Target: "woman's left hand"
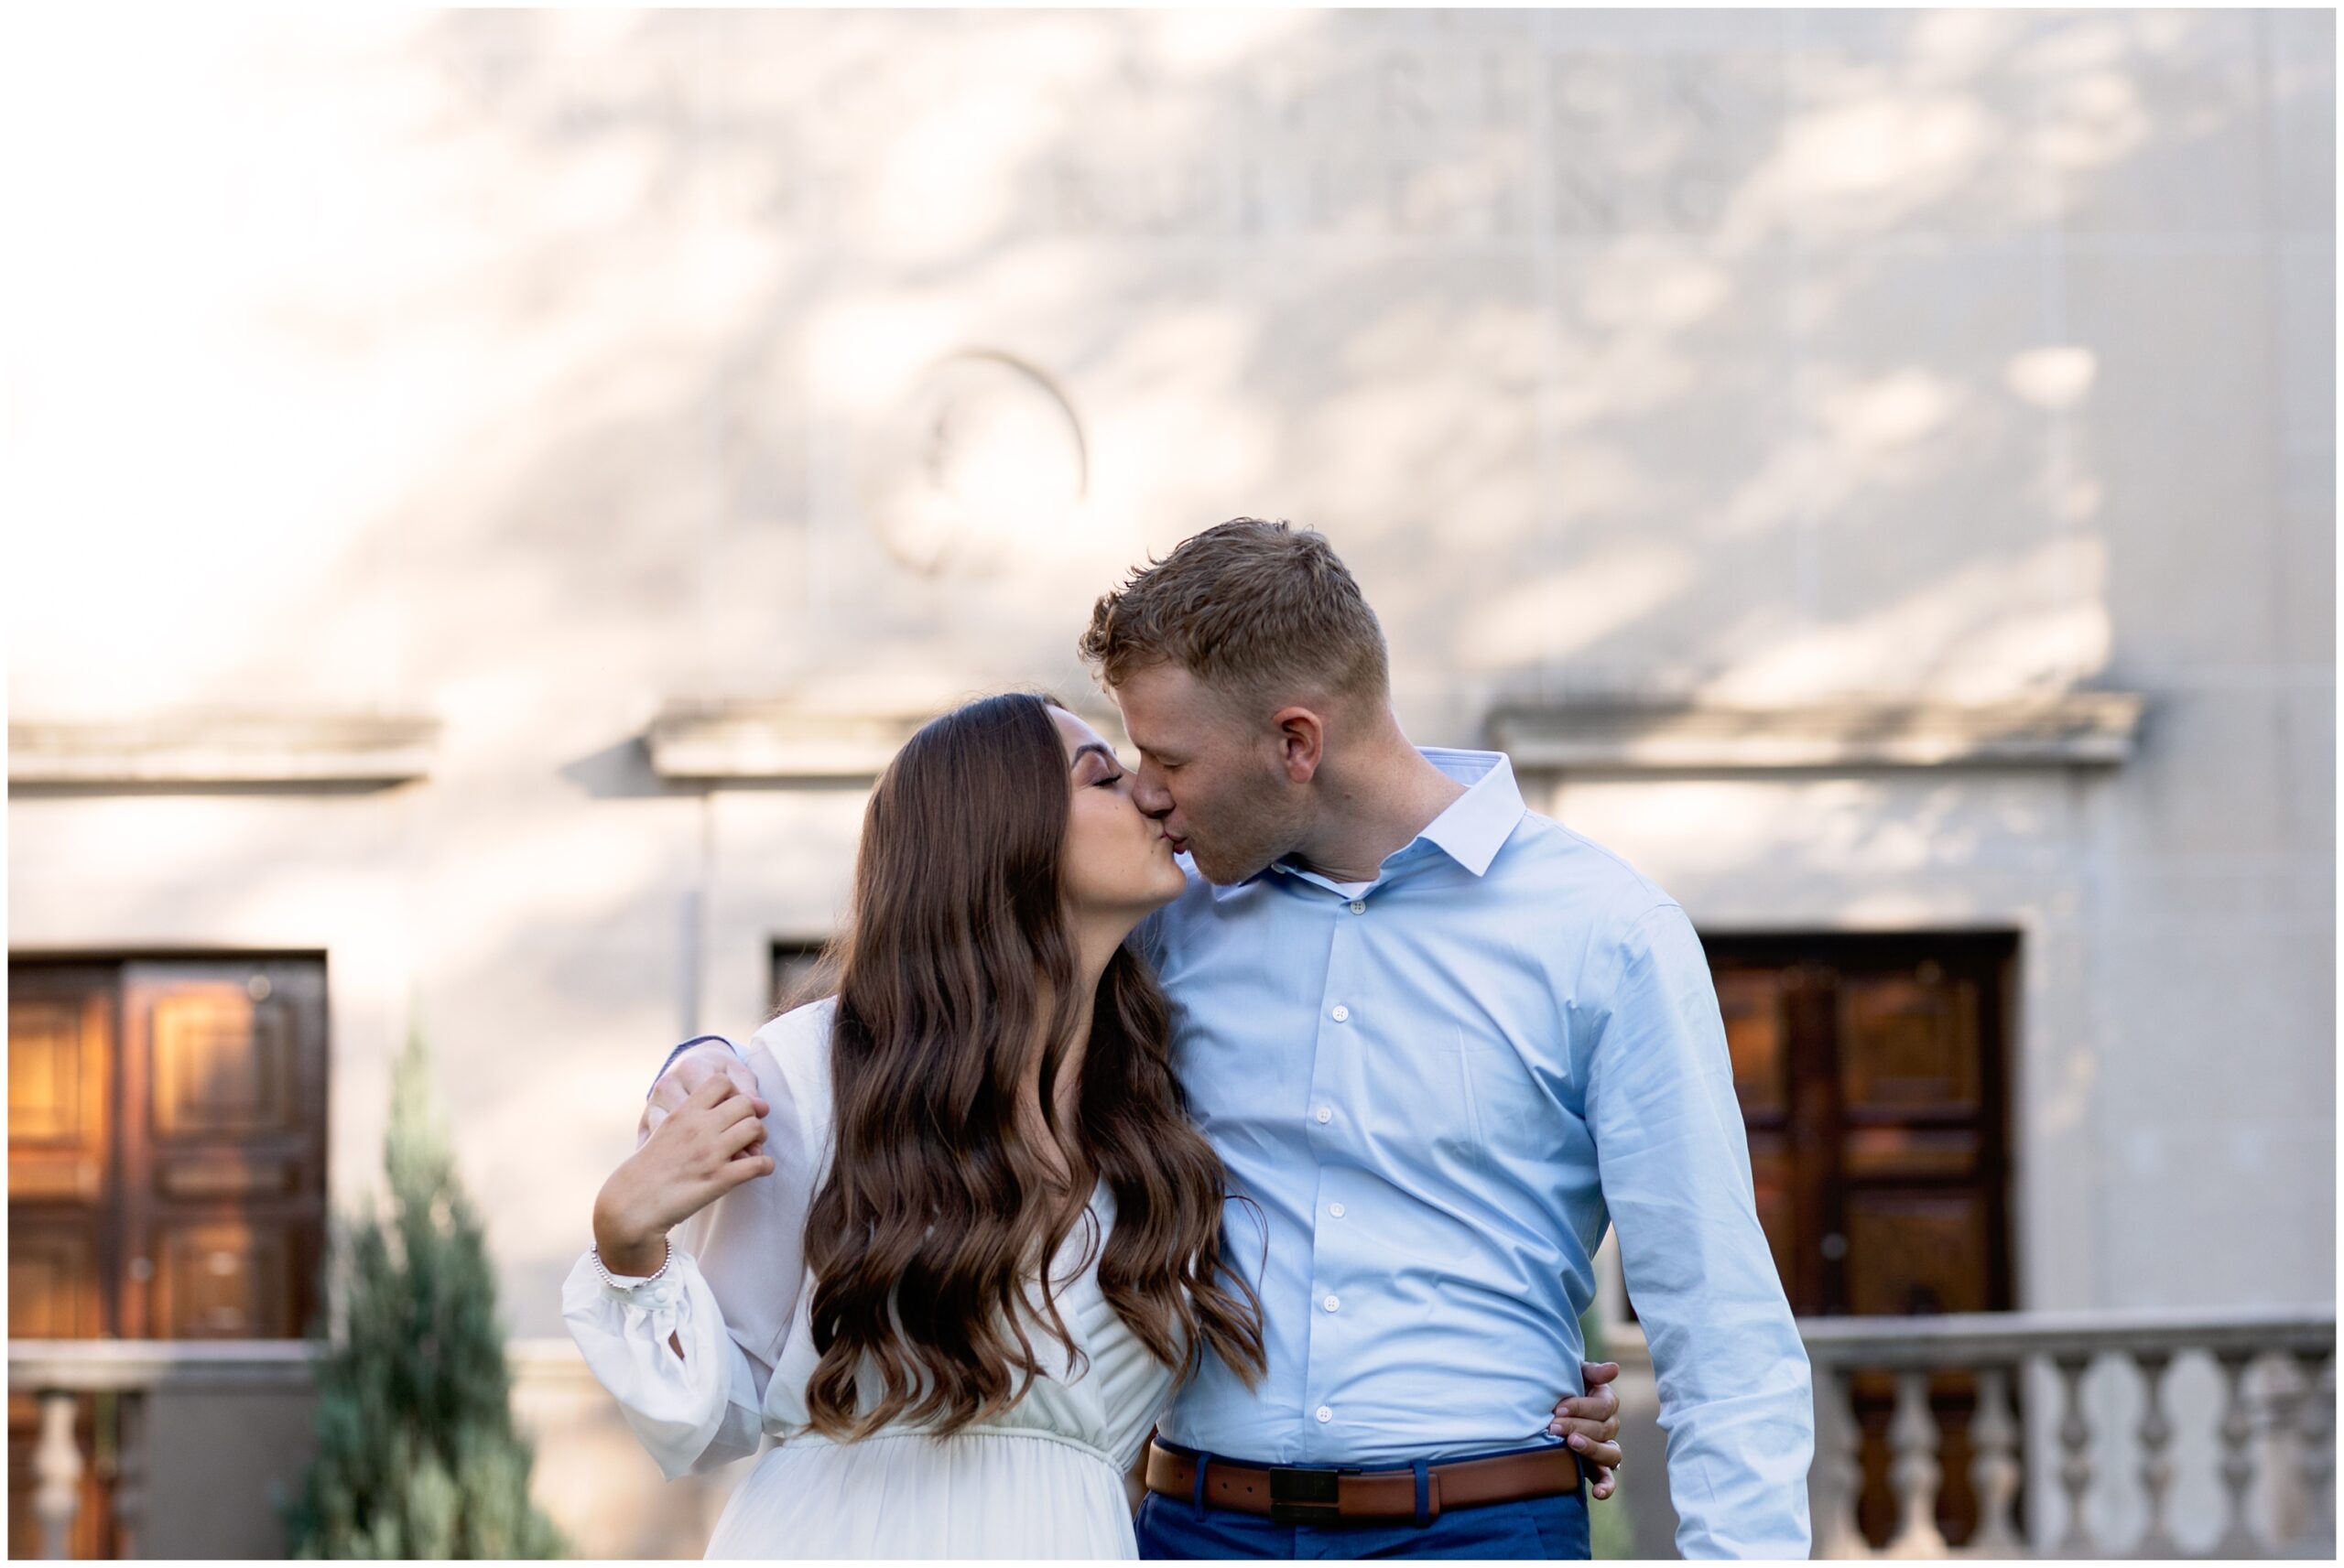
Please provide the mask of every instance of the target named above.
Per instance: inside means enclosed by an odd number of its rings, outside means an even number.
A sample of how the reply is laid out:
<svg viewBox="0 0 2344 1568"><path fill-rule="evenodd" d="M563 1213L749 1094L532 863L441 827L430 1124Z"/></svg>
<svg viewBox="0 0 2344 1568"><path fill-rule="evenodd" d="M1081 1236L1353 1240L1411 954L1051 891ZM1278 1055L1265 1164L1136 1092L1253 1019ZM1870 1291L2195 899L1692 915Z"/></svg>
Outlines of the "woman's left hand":
<svg viewBox="0 0 2344 1568"><path fill-rule="evenodd" d="M1619 1363L1581 1363L1586 1393L1558 1400L1548 1432L1565 1438L1590 1474L1591 1495L1598 1499L1609 1498L1617 1484L1612 1472L1623 1463L1623 1454L1617 1444L1619 1400L1610 1383L1620 1374Z"/></svg>

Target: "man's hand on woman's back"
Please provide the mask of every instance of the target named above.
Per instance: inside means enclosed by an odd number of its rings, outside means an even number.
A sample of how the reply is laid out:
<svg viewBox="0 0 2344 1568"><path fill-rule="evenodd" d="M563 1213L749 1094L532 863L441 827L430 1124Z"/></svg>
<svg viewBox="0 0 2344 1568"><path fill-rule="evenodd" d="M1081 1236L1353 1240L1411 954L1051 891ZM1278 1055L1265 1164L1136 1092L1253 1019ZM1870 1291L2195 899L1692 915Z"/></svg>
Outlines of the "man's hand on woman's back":
<svg viewBox="0 0 2344 1568"><path fill-rule="evenodd" d="M752 1070L727 1044L711 1040L676 1056L655 1084L638 1122L638 1149L668 1116L684 1107L694 1092L712 1076L725 1076L738 1094L758 1099L758 1085ZM763 1137L743 1151L744 1157L763 1153ZM764 1116L769 1108L760 1098L757 1115Z"/></svg>
<svg viewBox="0 0 2344 1568"><path fill-rule="evenodd" d="M1589 1478L1592 1494L1598 1499L1609 1498L1616 1484L1614 1472L1623 1460L1616 1441L1620 1427L1618 1393L1609 1386L1621 1370L1618 1363L1581 1363L1584 1394L1559 1399L1547 1431L1565 1439L1590 1471Z"/></svg>

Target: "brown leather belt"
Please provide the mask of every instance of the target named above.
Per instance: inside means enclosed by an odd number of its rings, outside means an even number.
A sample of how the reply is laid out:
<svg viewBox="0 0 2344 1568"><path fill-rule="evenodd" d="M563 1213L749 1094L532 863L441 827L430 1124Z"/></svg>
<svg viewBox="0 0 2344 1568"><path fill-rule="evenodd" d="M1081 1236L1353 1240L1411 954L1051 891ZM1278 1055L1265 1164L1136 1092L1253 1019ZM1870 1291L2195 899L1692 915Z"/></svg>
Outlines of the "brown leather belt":
<svg viewBox="0 0 2344 1568"><path fill-rule="evenodd" d="M1209 1506L1268 1517L1278 1522L1309 1524L1418 1521L1417 1474L1412 1468L1373 1471L1252 1466L1207 1456L1202 1498ZM1560 1448L1427 1465L1425 1520L1454 1509L1573 1493L1579 1487L1580 1470L1573 1454ZM1197 1459L1152 1441L1146 1455L1145 1483L1151 1492L1188 1502L1197 1499Z"/></svg>

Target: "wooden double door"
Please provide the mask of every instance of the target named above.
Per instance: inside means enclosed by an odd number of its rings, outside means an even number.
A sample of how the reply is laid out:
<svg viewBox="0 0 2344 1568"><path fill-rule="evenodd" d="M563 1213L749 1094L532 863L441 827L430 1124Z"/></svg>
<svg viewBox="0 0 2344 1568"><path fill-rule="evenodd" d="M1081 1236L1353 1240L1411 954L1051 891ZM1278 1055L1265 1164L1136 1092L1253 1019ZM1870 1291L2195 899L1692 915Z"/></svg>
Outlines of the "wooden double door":
<svg viewBox="0 0 2344 1568"><path fill-rule="evenodd" d="M1704 938L1727 1033L1749 1143L1757 1206L1793 1311L1800 1315L1937 1314L2009 1310L2014 1300L2010 1269L2007 1052L2017 941L2008 933ZM1974 1530L1978 1509L1968 1475L1974 1379L1948 1374L1932 1381L1944 1473L1938 1525L1957 1545ZM1858 1520L1869 1541L1884 1545L1894 1525L1887 1435L1894 1390L1886 1373L1859 1376L1853 1390L1865 1480Z"/></svg>
<svg viewBox="0 0 2344 1568"><path fill-rule="evenodd" d="M82 961L13 959L9 967L9 1332L12 1338L267 1338L302 1336L316 1313L325 1239L326 997L323 962L314 957ZM111 1403L89 1400L82 1410L86 1487L76 1553L109 1556L113 1546L103 1496L113 1438ZM29 1509L34 1412L30 1390L10 1390L10 1554L38 1551Z"/></svg>

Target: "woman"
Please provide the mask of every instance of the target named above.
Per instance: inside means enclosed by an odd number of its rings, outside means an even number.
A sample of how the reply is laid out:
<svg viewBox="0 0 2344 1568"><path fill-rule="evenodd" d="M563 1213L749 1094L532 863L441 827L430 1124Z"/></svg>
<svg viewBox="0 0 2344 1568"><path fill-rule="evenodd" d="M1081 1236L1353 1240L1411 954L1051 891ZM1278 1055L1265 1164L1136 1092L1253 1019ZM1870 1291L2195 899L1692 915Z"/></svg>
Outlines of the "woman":
<svg viewBox="0 0 2344 1568"><path fill-rule="evenodd" d="M975 701L921 729L878 780L866 814L837 995L774 1019L750 1043L756 1098L712 1076L609 1179L594 1208L595 1246L565 1285L565 1316L588 1361L670 1478L751 1454L764 1432L783 1439L732 1498L710 1542L709 1556L1134 1556L1124 1477L1174 1387L1210 1354L1250 1380L1264 1368L1258 1302L1241 1271L1220 1255L1224 1173L1188 1119L1169 1066L1169 1016L1163 992L1124 940L1143 917L1179 894L1186 880L1160 827L1133 805L1130 780L1097 733L1053 701L1015 694ZM670 1249L666 1233L689 1217L691 1233Z"/></svg>

